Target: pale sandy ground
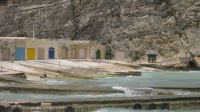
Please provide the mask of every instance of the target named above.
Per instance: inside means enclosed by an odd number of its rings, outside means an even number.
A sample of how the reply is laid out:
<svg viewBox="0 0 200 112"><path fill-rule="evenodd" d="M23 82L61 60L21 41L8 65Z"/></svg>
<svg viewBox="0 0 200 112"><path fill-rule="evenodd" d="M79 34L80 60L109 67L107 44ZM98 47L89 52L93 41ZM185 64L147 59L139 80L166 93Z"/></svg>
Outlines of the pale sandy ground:
<svg viewBox="0 0 200 112"><path fill-rule="evenodd" d="M115 61L99 60L51 60L39 60L35 61L26 61L6 62L2 62L2 67L4 71L15 72L23 72L27 74L28 80L40 80L40 76L44 74L51 78L61 78L78 80L83 79L92 79L99 78L110 77L115 75L115 73L122 72L135 72L137 67L134 65L128 63Z"/></svg>

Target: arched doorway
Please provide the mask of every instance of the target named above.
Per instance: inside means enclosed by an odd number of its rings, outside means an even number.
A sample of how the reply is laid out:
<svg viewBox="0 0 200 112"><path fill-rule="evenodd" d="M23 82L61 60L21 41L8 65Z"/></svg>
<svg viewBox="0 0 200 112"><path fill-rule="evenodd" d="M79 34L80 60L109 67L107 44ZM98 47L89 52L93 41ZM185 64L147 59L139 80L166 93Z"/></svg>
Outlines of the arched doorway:
<svg viewBox="0 0 200 112"><path fill-rule="evenodd" d="M10 59L10 50L7 48L3 48L2 51L2 60L5 61L9 61Z"/></svg>
<svg viewBox="0 0 200 112"><path fill-rule="evenodd" d="M50 47L48 51L49 57L49 59L55 59L55 48L51 47Z"/></svg>
<svg viewBox="0 0 200 112"><path fill-rule="evenodd" d="M81 48L79 51L79 59L85 59L86 58L85 49Z"/></svg>
<svg viewBox="0 0 200 112"><path fill-rule="evenodd" d="M0 106L0 112L7 112L7 108L3 106Z"/></svg>
<svg viewBox="0 0 200 112"><path fill-rule="evenodd" d="M62 49L61 47L60 54L60 59L68 59L68 48L64 47Z"/></svg>
<svg viewBox="0 0 200 112"><path fill-rule="evenodd" d="M45 59L44 55L45 57L45 52L44 48L38 48L38 60L44 60Z"/></svg>
<svg viewBox="0 0 200 112"><path fill-rule="evenodd" d="M11 111L14 112L22 112L21 108L17 107L16 107Z"/></svg>
<svg viewBox="0 0 200 112"><path fill-rule="evenodd" d="M16 48L15 57L17 61L21 61L25 60L25 48Z"/></svg>
<svg viewBox="0 0 200 112"><path fill-rule="evenodd" d="M148 106L148 110L156 110L157 109L157 105L155 104L151 104Z"/></svg>
<svg viewBox="0 0 200 112"><path fill-rule="evenodd" d="M35 60L35 56L36 52L35 53L35 48L27 48L27 60Z"/></svg>
<svg viewBox="0 0 200 112"><path fill-rule="evenodd" d="M160 108L163 110L169 110L170 108L170 107L168 103L164 103L160 105Z"/></svg>
<svg viewBox="0 0 200 112"><path fill-rule="evenodd" d="M78 56L79 52L77 46L71 46L70 51L70 57L71 55L70 59L78 59L80 57Z"/></svg>
<svg viewBox="0 0 200 112"><path fill-rule="evenodd" d="M96 52L96 59L101 59L101 51L98 49Z"/></svg>
<svg viewBox="0 0 200 112"><path fill-rule="evenodd" d="M75 109L72 107L70 106L66 108L65 107L64 112L75 112Z"/></svg>
<svg viewBox="0 0 200 112"><path fill-rule="evenodd" d="M142 105L140 104L135 104L133 107L134 110L141 110L142 109Z"/></svg>

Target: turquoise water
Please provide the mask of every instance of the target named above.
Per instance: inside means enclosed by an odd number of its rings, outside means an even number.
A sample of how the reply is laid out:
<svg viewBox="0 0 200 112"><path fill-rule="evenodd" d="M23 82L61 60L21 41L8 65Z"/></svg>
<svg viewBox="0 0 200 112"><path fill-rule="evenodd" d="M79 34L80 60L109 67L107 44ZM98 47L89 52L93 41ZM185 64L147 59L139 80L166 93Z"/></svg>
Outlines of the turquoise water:
<svg viewBox="0 0 200 112"><path fill-rule="evenodd" d="M133 76L119 77L103 78L105 79L94 80L80 81L74 82L74 84L81 85L86 85L105 86L117 87L138 88L142 88L161 87L176 87L195 88L200 88L200 72L192 71L190 72L146 72L142 73L142 76Z"/></svg>
<svg viewBox="0 0 200 112"><path fill-rule="evenodd" d="M131 89L138 88L146 90L145 89L153 87L182 87L193 88L195 87L200 88L200 72L196 72L195 71L191 72L146 72L142 73L142 76L135 76L115 77L107 78L96 80L77 81L73 82L70 81L70 84L78 85L97 86L109 86L115 88L120 88L121 86L121 89L126 88ZM124 96L123 94L119 94L99 95L94 96L92 95L73 95L75 94L70 95L50 94L30 93L13 93L4 91L0 91L0 99L3 100L23 100L29 100L27 99L36 100L52 100L70 98L74 97L78 98L83 97L112 97L110 96L119 97ZM62 81L58 81L58 83L55 81L50 81L48 82L57 85L62 85L67 86L69 83L69 81Z"/></svg>
<svg viewBox="0 0 200 112"><path fill-rule="evenodd" d="M99 80L94 82L95 81L85 82L88 83L94 83L98 85L108 86L117 87L136 88L143 88L160 87L164 87L191 88L200 88L200 72L196 71L193 71L189 72L146 72L142 73L142 76L136 76L118 77L102 79ZM103 108L105 109L100 109L93 112L200 112L200 110L177 110L173 111L163 110L152 110L154 111L146 110L135 110L129 109L111 108Z"/></svg>
<svg viewBox="0 0 200 112"><path fill-rule="evenodd" d="M117 77L113 77L96 80L77 81L71 82L73 81L49 81L47 82L51 85L62 85L67 86L69 83L74 85L78 85L83 86L81 85L94 86L109 86L114 88L119 87L132 89L137 88L142 88L163 87L177 87L196 88L200 88L200 72L192 71L190 72L146 72L142 73L142 76L133 76ZM0 100L5 101L25 101L23 102L30 101L49 101L47 100L56 101L65 101L69 99L67 98L74 98L72 97L78 98L87 97L91 98L92 97L113 97L120 97L124 95L120 94L100 95L99 96L89 95L73 95L75 94L69 95L50 94L30 93L15 93L3 91L1 91L0 94ZM141 110L143 111L136 110L132 110L116 108L103 108L105 109L100 109L93 112L200 112L200 110L187 110L167 111L156 110L152 111L147 111Z"/></svg>

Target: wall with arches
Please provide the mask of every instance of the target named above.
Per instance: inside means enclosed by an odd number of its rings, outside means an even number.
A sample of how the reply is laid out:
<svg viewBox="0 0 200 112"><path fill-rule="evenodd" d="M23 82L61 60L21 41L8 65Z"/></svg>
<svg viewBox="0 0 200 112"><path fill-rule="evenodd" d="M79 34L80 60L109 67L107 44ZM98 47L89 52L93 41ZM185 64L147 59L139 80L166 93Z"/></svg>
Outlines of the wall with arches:
<svg viewBox="0 0 200 112"><path fill-rule="evenodd" d="M14 61L33 60L38 60L57 59L105 59L105 47L94 42L90 41L80 41L60 40L56 40L40 39L36 39L21 37L15 37L17 38L9 37L0 37L0 50L2 47L2 52L0 52L2 56L2 60L7 61Z"/></svg>

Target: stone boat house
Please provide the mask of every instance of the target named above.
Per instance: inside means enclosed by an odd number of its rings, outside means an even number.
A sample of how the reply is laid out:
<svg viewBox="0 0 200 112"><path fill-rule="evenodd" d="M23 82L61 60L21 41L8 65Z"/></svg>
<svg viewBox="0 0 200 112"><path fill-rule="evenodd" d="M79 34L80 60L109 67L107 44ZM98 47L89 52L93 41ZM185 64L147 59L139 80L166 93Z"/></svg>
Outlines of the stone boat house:
<svg viewBox="0 0 200 112"><path fill-rule="evenodd" d="M157 61L157 55L158 55L157 51L153 50L150 50L146 52L148 63L156 63Z"/></svg>
<svg viewBox="0 0 200 112"><path fill-rule="evenodd" d="M6 61L14 61L33 60L37 60L56 59L105 59L105 47L102 45L97 44L96 42L90 41L80 41L62 40L64 39L57 40L39 39L35 39L24 37L0 37L0 52L1 60Z"/></svg>

